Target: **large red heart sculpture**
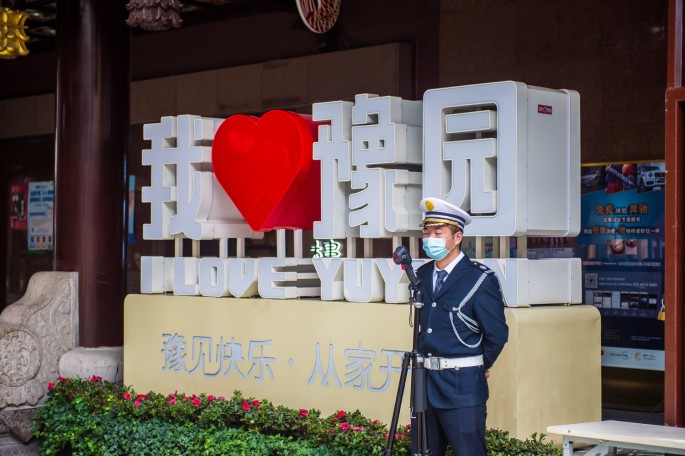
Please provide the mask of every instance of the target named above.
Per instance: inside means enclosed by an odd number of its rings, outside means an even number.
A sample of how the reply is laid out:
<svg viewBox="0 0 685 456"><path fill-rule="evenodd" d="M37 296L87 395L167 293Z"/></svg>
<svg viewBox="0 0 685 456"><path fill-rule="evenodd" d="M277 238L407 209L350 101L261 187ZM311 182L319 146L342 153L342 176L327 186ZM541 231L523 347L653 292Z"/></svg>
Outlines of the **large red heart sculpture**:
<svg viewBox="0 0 685 456"><path fill-rule="evenodd" d="M312 121L311 117L290 112L274 110L268 112L260 118L243 115L235 115L226 119L216 131L212 148L212 162L215 175L226 192L249 225L255 231L268 231L275 228L304 229L312 230L314 220L320 220L320 166L313 162L313 143L317 137L318 123Z"/></svg>

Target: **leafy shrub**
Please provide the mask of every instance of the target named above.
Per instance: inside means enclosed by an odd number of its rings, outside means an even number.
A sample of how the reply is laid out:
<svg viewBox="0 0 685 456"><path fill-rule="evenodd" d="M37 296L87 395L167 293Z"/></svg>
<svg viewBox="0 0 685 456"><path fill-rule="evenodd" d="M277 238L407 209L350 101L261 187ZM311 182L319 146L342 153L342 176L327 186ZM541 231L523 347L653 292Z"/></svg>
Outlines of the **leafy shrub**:
<svg viewBox="0 0 685 456"><path fill-rule="evenodd" d="M132 388L104 381L95 376L87 380L59 378L56 384L49 384L49 400L38 411L35 434L41 439L40 452L44 456L65 454L111 456L127 455L210 456L216 455L313 456L365 456L382 455L386 445L388 429L383 423L366 418L359 412L340 411L323 418L318 410L296 409L275 405L268 401L244 397L237 390L231 398L173 393L166 395L157 393L137 394ZM561 455L561 451L539 435L523 441L509 437L505 431L487 430L488 456L511 455ZM395 436L394 455L411 455L410 429L408 425L399 427Z"/></svg>
<svg viewBox="0 0 685 456"><path fill-rule="evenodd" d="M539 435L536 433L529 438L523 441L510 437L508 431L494 430L488 430L486 434L486 443L488 451L488 456L506 456L510 455L529 456L562 456L562 451L551 442L544 442L545 438L545 434Z"/></svg>

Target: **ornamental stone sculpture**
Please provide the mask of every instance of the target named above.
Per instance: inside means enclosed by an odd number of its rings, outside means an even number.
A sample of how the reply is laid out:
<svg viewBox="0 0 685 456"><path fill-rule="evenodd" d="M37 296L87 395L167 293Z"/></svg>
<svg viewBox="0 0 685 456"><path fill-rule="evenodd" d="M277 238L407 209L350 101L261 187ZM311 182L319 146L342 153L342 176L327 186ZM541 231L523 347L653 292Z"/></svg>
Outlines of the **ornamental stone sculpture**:
<svg viewBox="0 0 685 456"><path fill-rule="evenodd" d="M27 454L16 448L10 450L8 439L26 443L31 439L30 423L35 416L35 407L47 399L48 383L59 377L59 360L63 354L77 347L78 341L78 275L73 272L39 272L31 277L26 294L20 300L4 309L0 316L0 443L1 455L11 450L13 454Z"/></svg>

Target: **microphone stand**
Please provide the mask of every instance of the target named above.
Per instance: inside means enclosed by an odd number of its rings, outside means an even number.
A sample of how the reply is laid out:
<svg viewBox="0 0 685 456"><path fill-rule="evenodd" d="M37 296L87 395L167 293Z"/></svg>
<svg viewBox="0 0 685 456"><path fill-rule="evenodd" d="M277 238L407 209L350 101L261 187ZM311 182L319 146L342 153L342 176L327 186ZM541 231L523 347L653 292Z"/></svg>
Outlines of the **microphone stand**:
<svg viewBox="0 0 685 456"><path fill-rule="evenodd" d="M414 317L412 351L404 353L397 393L384 456L391 456L395 439L395 435L410 362L412 367L411 374L411 386L410 405L412 424L412 455L417 456L430 456L431 453L427 446L426 413L427 407L426 384L426 370L423 364L424 358L418 351L419 326L420 322L420 312L424 305L423 296L420 290L421 282L414 273L410 257L405 247L401 246L396 249L393 258L396 264L401 264L410 280L409 289L409 299L414 311Z"/></svg>

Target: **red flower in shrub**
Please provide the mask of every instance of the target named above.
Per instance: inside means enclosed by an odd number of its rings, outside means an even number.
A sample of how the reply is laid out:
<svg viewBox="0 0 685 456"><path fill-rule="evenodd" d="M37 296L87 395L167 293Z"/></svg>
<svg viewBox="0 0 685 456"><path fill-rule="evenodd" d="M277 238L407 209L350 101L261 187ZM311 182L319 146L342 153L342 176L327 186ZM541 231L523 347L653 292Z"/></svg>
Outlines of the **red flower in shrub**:
<svg viewBox="0 0 685 456"><path fill-rule="evenodd" d="M139 408L141 401L141 399L137 398L134 402L134 406L137 408Z"/></svg>
<svg viewBox="0 0 685 456"><path fill-rule="evenodd" d="M300 409L299 414L302 417L306 417L309 413L310 412L306 409Z"/></svg>
<svg viewBox="0 0 685 456"><path fill-rule="evenodd" d="M168 403L173 405L174 404L178 403L177 402L175 397L171 397L168 402Z"/></svg>
<svg viewBox="0 0 685 456"><path fill-rule="evenodd" d="M208 401L211 402L216 399L215 396L211 395L210 394L207 398Z"/></svg>
<svg viewBox="0 0 685 456"><path fill-rule="evenodd" d="M243 410L248 411L250 411L250 406L248 402L243 402L242 405Z"/></svg>
<svg viewBox="0 0 685 456"><path fill-rule="evenodd" d="M195 407L199 407L200 405L200 399L198 397L194 397L196 398L193 398L193 404Z"/></svg>
<svg viewBox="0 0 685 456"><path fill-rule="evenodd" d="M345 412L341 410L341 411L338 412L337 417L341 419L345 416Z"/></svg>
<svg viewBox="0 0 685 456"><path fill-rule="evenodd" d="M48 385L48 390L50 390L54 388L55 386L56 385L52 382L49 382Z"/></svg>
<svg viewBox="0 0 685 456"><path fill-rule="evenodd" d="M256 400L253 400L252 403L253 406L258 406L260 405L260 401Z"/></svg>
<svg viewBox="0 0 685 456"><path fill-rule="evenodd" d="M102 379L102 377L95 375L93 375L90 379L91 382L95 382L103 380Z"/></svg>
<svg viewBox="0 0 685 456"><path fill-rule="evenodd" d="M124 399L129 400L131 399L131 397L130 393L124 393L123 396Z"/></svg>
<svg viewBox="0 0 685 456"><path fill-rule="evenodd" d="M67 381L69 379L64 377L63 378L60 374L60 376L58 376L57 380L61 382L63 381Z"/></svg>

